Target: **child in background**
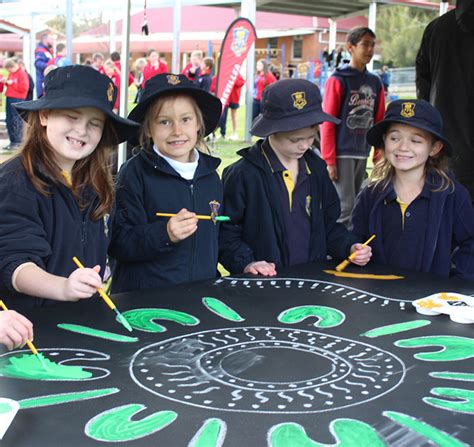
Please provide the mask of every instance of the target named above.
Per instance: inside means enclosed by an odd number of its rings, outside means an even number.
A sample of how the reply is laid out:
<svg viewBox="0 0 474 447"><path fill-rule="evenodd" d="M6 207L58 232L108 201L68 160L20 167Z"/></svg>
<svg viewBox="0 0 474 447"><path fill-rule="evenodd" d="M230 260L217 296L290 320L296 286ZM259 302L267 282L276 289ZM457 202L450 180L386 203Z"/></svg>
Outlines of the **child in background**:
<svg viewBox="0 0 474 447"><path fill-rule="evenodd" d="M53 70L45 79L45 94L38 100L15 104L18 111L28 123L28 129L19 155L0 166L0 295L15 308L41 306L56 301L73 301L92 296L102 283L99 273L104 272L108 240L106 217L113 203L113 185L108 166L112 147L136 129L137 124L114 115L112 109L118 91L108 78L90 67L75 65ZM77 269L71 259L76 255L84 265L94 268Z"/></svg>
<svg viewBox="0 0 474 447"><path fill-rule="evenodd" d="M425 100L396 100L389 105L383 121L372 127L367 134L368 143L384 150L384 158L374 167L369 184L359 195L353 213L354 233L363 238L373 234L378 235L372 244L375 262L422 272L430 272L442 277L456 276L469 280L474 280L474 213L468 191L452 177L447 168L448 157L452 155L451 145L443 136L441 114Z"/></svg>
<svg viewBox="0 0 474 447"><path fill-rule="evenodd" d="M252 111L252 121L260 114L261 110L261 100L263 92L266 86L278 81L269 69L268 62L264 59L259 59L256 64L256 71L253 102Z"/></svg>
<svg viewBox="0 0 474 447"><path fill-rule="evenodd" d="M147 53L147 57L148 61L143 71L143 81L142 88L144 88L146 82L150 79L158 74L164 73L168 73L168 66L166 62L161 60L159 52L153 49L149 49Z"/></svg>
<svg viewBox="0 0 474 447"><path fill-rule="evenodd" d="M351 56L351 60L349 64L336 69L325 85L323 109L327 113L340 118L341 122L338 126L329 122L323 123L321 127L321 154L327 165L330 179L333 181L341 201L341 213L340 222L349 227L351 213L355 199L366 176L366 167L370 149L365 137L368 129L383 118L385 107L385 95L382 83L378 76L367 71L366 66L373 57L375 44L375 35L369 28L359 27L351 30L347 36L347 46Z"/></svg>
<svg viewBox="0 0 474 447"><path fill-rule="evenodd" d="M27 340L33 340L33 325L27 318L13 310L9 310L7 311L0 311L0 343L6 346L8 350L23 347L26 343Z"/></svg>
<svg viewBox="0 0 474 447"><path fill-rule="evenodd" d="M225 213L231 218L231 222L223 224L220 235L220 259L225 268L232 273L247 273L273 276L277 274L277 268L318 261L325 261L328 253L336 259L346 258L351 252L358 251L352 262L364 266L370 259L371 249L357 243L357 238L350 234L343 225L336 222L340 213L339 199L333 185L329 179L325 164L311 148L320 123L324 121L338 122L338 120L322 111L319 88L308 80L288 79L276 82L265 89L262 98L263 112L254 122L251 130L252 134L266 138L258 141L251 147L238 151L242 158L223 171Z"/></svg>
<svg viewBox="0 0 474 447"><path fill-rule="evenodd" d="M10 144L2 149L6 151L13 151L17 149L21 142L23 134L23 126L21 118L15 109L14 104L25 100L28 94L29 82L28 76L26 72L19 64L16 58L10 58L5 60L4 67L9 73L8 78L2 80L6 87L5 95L6 97L6 123Z"/></svg>
<svg viewBox="0 0 474 447"><path fill-rule="evenodd" d="M199 75L201 64L203 57L203 52L200 50L193 50L190 57L190 62L186 65L182 72L190 81L194 81Z"/></svg>
<svg viewBox="0 0 474 447"><path fill-rule="evenodd" d="M117 89L117 95L115 103L113 107L114 113L118 113L119 108L120 104L120 95L121 79L120 72L117 67L115 63L111 59L107 59L104 63L102 67L103 72L113 83Z"/></svg>
<svg viewBox="0 0 474 447"><path fill-rule="evenodd" d="M112 238L109 253L115 260L112 283L112 292L122 292L213 278L217 276L218 236L219 225L209 221L197 221L196 214L211 215L210 201L222 202L222 186L216 170L221 161L201 152L205 147L203 141L204 137L213 131L219 120L221 112L221 102L214 96L191 83L184 75L160 74L149 80L145 85L141 102L130 113L129 118L141 123L140 138L141 151L122 166L117 182L116 208L112 216ZM172 218L157 217L156 212L178 213Z"/></svg>
<svg viewBox="0 0 474 447"><path fill-rule="evenodd" d="M210 57L205 57L202 61L199 73L197 77L194 82L200 88L208 92L210 91L212 82L212 70L214 66L214 59Z"/></svg>

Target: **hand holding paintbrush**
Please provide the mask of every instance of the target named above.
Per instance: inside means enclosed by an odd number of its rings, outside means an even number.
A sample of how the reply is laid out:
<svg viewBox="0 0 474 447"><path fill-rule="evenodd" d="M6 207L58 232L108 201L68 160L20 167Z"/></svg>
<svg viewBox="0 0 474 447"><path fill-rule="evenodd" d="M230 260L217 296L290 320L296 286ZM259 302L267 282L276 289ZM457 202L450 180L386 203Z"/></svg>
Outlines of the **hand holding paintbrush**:
<svg viewBox="0 0 474 447"><path fill-rule="evenodd" d="M336 266L336 271L341 272L355 259L358 254L358 250L355 250L349 257ZM376 237L376 235L372 235L367 241L362 244L361 243L361 247L367 247L370 242ZM365 265L368 261L363 264Z"/></svg>

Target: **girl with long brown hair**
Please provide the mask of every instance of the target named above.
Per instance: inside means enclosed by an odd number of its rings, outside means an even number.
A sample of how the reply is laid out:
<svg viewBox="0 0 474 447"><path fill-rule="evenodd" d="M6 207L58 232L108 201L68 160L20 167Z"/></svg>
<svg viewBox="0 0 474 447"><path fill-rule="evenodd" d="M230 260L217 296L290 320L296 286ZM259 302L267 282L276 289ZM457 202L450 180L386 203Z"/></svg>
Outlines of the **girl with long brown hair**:
<svg viewBox="0 0 474 447"><path fill-rule="evenodd" d="M7 301L15 299L15 308L44 305L52 301L73 301L91 297L101 287L109 238L106 219L113 203L114 191L109 166L111 153L115 145L124 140L137 128L136 123L119 117L111 111L118 91L106 76L89 67L76 65L53 70L45 79L45 95L38 100L18 103L16 107L28 125L19 155L0 166L0 293ZM74 255L93 268L76 269L72 259Z"/></svg>

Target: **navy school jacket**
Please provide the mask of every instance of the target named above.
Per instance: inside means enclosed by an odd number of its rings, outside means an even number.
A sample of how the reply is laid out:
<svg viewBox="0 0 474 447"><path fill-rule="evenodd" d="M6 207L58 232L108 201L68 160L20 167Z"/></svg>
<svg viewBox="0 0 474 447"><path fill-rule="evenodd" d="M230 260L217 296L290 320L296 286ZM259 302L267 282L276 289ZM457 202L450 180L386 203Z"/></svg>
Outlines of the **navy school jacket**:
<svg viewBox="0 0 474 447"><path fill-rule="evenodd" d="M161 157L152 151L142 150L139 154L127 161L122 167L118 176L116 194L116 207L112 215L112 238L109 253L114 259L112 290L115 293L214 278L217 276L218 238L219 223L215 225L209 221L199 221L197 233L176 244L170 241L166 228L169 218L157 217L156 212L176 213L185 208L198 214L210 215L211 211L209 201L216 200L222 204L222 185L216 170L220 163L219 159L200 153L199 163L193 180L189 181L183 178Z"/></svg>
<svg viewBox="0 0 474 447"><path fill-rule="evenodd" d="M468 280L474 280L474 213L468 191L459 182L454 182L454 191L451 187L443 191L431 191L428 215L428 224L425 237L422 260L421 271L434 273L442 277L456 276ZM352 214L353 232L363 239L373 234L382 235L381 223L384 200L393 190L393 186L389 185L386 189L376 186L366 187L359 194ZM382 238L378 237L372 243L373 256L372 261L386 265L387 261ZM432 190L436 190L440 183L439 175L430 172L427 176ZM402 259L399 265L403 265Z"/></svg>
<svg viewBox="0 0 474 447"><path fill-rule="evenodd" d="M50 196L45 196L36 191L25 171L18 156L0 166L0 296L8 302L14 310L56 303L57 301L37 298L18 293L12 287L12 275L17 267L26 262L32 262L51 274L67 277L77 268L71 258L76 255L86 267L92 267L98 264L101 268L100 273L104 273L108 241L108 231L104 218L93 222L89 215L97 204L95 193L89 192L92 204L82 212L68 187L62 184L56 184L38 170L37 174L50 184Z"/></svg>
<svg viewBox="0 0 474 447"><path fill-rule="evenodd" d="M270 167L263 155L261 147L264 140L260 140L250 148L241 149L238 153L242 158L224 170L223 176L225 209L232 222L222 224L220 235L220 262L232 273L241 273L249 263L262 260L275 263L277 267L288 266L288 255L284 240L284 223L278 195L278 189ZM328 176L325 162L310 149L303 155L311 171L310 179L311 189L311 225L310 258L312 262L326 259L327 253L339 260L349 255L351 245L357 242L357 238L350 234L342 224L337 223L340 213L340 202L336 191Z"/></svg>

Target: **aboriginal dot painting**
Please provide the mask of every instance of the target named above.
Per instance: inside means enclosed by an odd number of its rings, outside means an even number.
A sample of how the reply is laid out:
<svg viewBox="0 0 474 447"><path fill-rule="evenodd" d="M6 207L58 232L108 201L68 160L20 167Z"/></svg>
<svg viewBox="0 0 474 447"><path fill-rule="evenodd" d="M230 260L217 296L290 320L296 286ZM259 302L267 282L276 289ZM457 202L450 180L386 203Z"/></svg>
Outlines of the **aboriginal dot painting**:
<svg viewBox="0 0 474 447"><path fill-rule="evenodd" d="M417 313L411 301L446 291L473 296L473 283L445 281L425 275L396 274L402 278L392 280L337 277L322 271L329 266L317 264L288 269L275 278L228 277L202 283L116 295L114 300L134 330L130 333L115 321L115 316L99 298L77 304L65 304L25 313L35 323L35 343L42 361L25 349L0 353L0 421L13 411L12 402L20 406L0 446L154 446L231 447L252 446L273 447L474 446L474 325L453 322L447 315L428 316Z"/></svg>

